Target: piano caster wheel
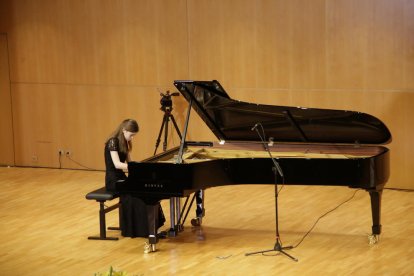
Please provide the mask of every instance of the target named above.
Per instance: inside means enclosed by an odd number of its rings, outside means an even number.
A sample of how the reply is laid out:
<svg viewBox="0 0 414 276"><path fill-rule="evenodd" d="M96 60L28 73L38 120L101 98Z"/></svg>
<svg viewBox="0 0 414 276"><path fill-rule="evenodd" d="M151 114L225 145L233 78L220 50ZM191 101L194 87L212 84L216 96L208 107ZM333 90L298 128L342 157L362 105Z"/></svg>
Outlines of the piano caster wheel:
<svg viewBox="0 0 414 276"><path fill-rule="evenodd" d="M193 226L201 226L202 222L202 218L200 217L198 217L191 220L192 227Z"/></svg>
<svg viewBox="0 0 414 276"><path fill-rule="evenodd" d="M368 235L368 241L369 245L373 245L378 243L379 241L379 235L371 234L373 235Z"/></svg>
<svg viewBox="0 0 414 276"><path fill-rule="evenodd" d="M147 254L153 252L157 251L156 250L156 244L150 244L146 242L145 241L144 248L144 253Z"/></svg>

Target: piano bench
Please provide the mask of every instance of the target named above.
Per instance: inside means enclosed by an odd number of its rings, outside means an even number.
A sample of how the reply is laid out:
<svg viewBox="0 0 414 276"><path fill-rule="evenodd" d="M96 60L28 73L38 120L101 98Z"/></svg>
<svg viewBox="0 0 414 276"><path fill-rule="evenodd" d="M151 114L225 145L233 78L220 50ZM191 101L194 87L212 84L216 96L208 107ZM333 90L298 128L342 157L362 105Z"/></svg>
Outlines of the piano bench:
<svg viewBox="0 0 414 276"><path fill-rule="evenodd" d="M119 193L111 191L107 191L105 187L103 187L90 192L84 197L89 200L96 200L99 204L99 212L100 236L91 236L87 239L100 240L118 240L118 237L106 237L106 213L110 212L120 207L120 202L108 207L104 206L106 201L110 201L119 197ZM120 230L120 227L108 227L109 230Z"/></svg>

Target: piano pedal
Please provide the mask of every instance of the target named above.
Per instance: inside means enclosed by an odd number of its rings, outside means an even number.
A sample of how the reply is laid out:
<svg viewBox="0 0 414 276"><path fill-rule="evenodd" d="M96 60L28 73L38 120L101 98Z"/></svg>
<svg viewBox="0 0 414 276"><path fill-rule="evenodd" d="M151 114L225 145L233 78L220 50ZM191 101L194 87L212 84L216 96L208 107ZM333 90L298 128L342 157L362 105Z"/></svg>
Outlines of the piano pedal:
<svg viewBox="0 0 414 276"><path fill-rule="evenodd" d="M379 241L379 235L371 234L369 235L368 236L368 241L369 245L373 245L378 243Z"/></svg>
<svg viewBox="0 0 414 276"><path fill-rule="evenodd" d="M145 242L144 247L144 253L147 254L152 253L150 252L155 252L156 250L156 244L152 244Z"/></svg>
<svg viewBox="0 0 414 276"><path fill-rule="evenodd" d="M156 250L156 244L158 241L158 237L153 235L149 235L148 240L149 241L144 244L144 253L148 253L155 252Z"/></svg>

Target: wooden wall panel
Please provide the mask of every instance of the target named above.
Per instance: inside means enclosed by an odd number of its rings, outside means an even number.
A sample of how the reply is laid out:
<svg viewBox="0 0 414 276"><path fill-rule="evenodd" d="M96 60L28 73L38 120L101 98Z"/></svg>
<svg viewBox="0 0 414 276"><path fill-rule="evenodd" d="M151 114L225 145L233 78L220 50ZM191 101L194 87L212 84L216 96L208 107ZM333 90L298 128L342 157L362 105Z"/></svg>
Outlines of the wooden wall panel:
<svg viewBox="0 0 414 276"><path fill-rule="evenodd" d="M311 89L316 88L320 89L325 88L326 84L326 34L324 30L326 29L326 18L325 1L319 0L317 1L289 1L290 4L287 12L290 16L289 26L290 36L283 39L290 41L289 54L289 63L290 67L289 76L289 87L295 89Z"/></svg>
<svg viewBox="0 0 414 276"><path fill-rule="evenodd" d="M17 164L25 166L37 166L75 168L81 167L66 158L62 158L59 164L58 149L70 150L73 154L72 158L86 167L104 169L102 152L104 141L119 122L127 117L136 118L139 122L143 133L151 135L149 139L143 139L133 153L135 159L143 159L154 151L156 137L161 123L162 113L159 109L160 92L172 88L172 80L186 78L188 68L186 22L186 17L181 14L185 12L186 2L181 0L171 1L14 1L9 4L10 45L12 86L16 123Z"/></svg>
<svg viewBox="0 0 414 276"><path fill-rule="evenodd" d="M402 49L404 57L402 61L404 80L404 89L414 90L414 58L413 60L414 54L414 20L414 1L406 0L403 5L404 8L403 12L404 22L403 21L404 27L404 34L403 32L404 40L404 48Z"/></svg>
<svg viewBox="0 0 414 276"><path fill-rule="evenodd" d="M0 134L0 165L14 165L14 154L13 131L13 123L11 107L10 79L9 74L9 62L8 55L7 34L0 34Z"/></svg>
<svg viewBox="0 0 414 276"><path fill-rule="evenodd" d="M218 79L224 83L233 84L238 87L281 87L285 88L289 86L289 43L288 36L289 14L285 12L288 2L284 1L260 1L256 6L250 1L220 1L189 1L188 7L189 27L189 46L190 68L189 72L192 79Z"/></svg>
<svg viewBox="0 0 414 276"><path fill-rule="evenodd" d="M187 71L187 58L183 55L187 52L186 20L182 13L185 8L185 0L169 1L162 0L120 1L78 0L72 1L13 1L11 20L16 19L10 32L11 56L11 77L14 82L45 83L114 84L133 85L148 85L171 84L171 79L184 78Z"/></svg>
<svg viewBox="0 0 414 276"><path fill-rule="evenodd" d="M61 147L73 149L73 158L85 165L103 169L102 144L109 133L123 117L136 117L143 128L137 139L142 147L134 149L134 158L140 159L152 154L161 122L158 91L173 90L172 83L174 79L219 80L233 98L257 103L355 110L375 115L387 124L393 135L390 186L413 188L410 179L414 177L413 153L409 145L414 134L410 123L414 105L414 3L410 0L291 0L263 0L259 1L241 0L222 1L216 0L128 0L124 1L96 0L54 1L50 0L34 1L3 1L8 18L0 23L8 34L13 103L13 118L15 122L16 164L58 167L57 150ZM192 111L188 139L201 140L215 140L214 136L197 115ZM181 127L185 117L187 105L182 97L175 97L173 113ZM178 138L170 137L169 146L178 145ZM64 159L63 167L78 167ZM33 154L38 156L37 164L33 164Z"/></svg>
<svg viewBox="0 0 414 276"><path fill-rule="evenodd" d="M59 167L59 158L58 151L62 149L71 151L73 159L90 168L104 169L103 156L104 142L121 121L127 118L133 118L137 120L140 126L140 132L135 138L135 144L132 155L135 160L140 160L152 155L155 148L155 142L161 126L163 112L159 110L160 106L159 102L160 97L156 87L99 86L81 86L46 84L42 85L24 84L14 84L13 89L13 107L15 122L16 160L17 164L25 166L36 166ZM76 168L82 168L64 156L61 160L63 167ZM179 145L179 137L174 133L168 142L169 146ZM182 125L182 116L176 115L176 121ZM163 150L161 145L158 152Z"/></svg>
<svg viewBox="0 0 414 276"><path fill-rule="evenodd" d="M365 84L365 66L367 51L369 50L368 37L370 32L369 23L372 22L372 14L373 10L372 5L372 1L340 0L338 1L326 1L326 8L327 13L326 18L326 45L327 51L326 55L327 73L327 87L331 89L354 89L363 88Z"/></svg>
<svg viewBox="0 0 414 276"><path fill-rule="evenodd" d="M371 23L370 32L367 36L369 40L366 61L367 59L366 70L367 74L366 87L372 89L404 89L404 68L402 65L405 58L404 51L406 39L404 29L404 0L397 0L393 2L381 0L379 1L374 1L373 17Z"/></svg>

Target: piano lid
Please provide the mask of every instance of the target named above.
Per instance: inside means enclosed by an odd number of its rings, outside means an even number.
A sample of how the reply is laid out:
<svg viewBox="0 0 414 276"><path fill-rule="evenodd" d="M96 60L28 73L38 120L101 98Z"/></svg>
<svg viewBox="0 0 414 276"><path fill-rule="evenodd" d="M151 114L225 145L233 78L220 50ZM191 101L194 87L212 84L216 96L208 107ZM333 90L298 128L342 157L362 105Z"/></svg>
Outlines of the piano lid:
<svg viewBox="0 0 414 276"><path fill-rule="evenodd" d="M387 127L378 119L371 115L359 112L351 111L308 108L297 107L277 106L249 103L231 99L218 81L187 81L175 80L174 84L180 93L189 101L193 99L192 106L216 136L219 140L236 141L261 141L256 132L251 130L256 123L262 123L267 140L272 136L274 141L285 142L326 143L355 144L385 144L391 142L391 135Z"/></svg>

